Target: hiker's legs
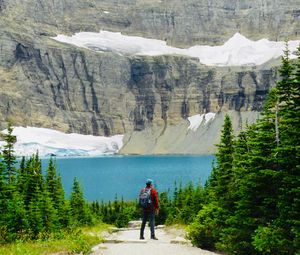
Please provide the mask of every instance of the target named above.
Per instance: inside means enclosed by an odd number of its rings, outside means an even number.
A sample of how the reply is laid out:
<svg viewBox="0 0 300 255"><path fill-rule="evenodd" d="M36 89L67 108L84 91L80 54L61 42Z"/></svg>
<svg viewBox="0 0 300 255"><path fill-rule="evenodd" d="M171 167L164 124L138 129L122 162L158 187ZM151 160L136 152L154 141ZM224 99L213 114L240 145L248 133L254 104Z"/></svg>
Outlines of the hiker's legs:
<svg viewBox="0 0 300 255"><path fill-rule="evenodd" d="M145 211L143 211L143 215L141 227L140 232L140 238L143 238L144 236L144 231L148 216L148 213Z"/></svg>
<svg viewBox="0 0 300 255"><path fill-rule="evenodd" d="M151 211L149 217L150 215L150 225L151 237L155 237L155 228L154 230L155 224L155 212L153 211Z"/></svg>

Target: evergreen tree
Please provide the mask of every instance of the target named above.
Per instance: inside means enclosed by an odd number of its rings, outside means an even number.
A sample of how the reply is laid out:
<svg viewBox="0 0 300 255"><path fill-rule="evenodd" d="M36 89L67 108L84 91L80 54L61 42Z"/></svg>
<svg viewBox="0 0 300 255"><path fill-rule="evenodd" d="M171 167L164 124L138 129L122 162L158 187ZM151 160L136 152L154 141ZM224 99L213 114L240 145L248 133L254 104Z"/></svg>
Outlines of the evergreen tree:
<svg viewBox="0 0 300 255"><path fill-rule="evenodd" d="M234 147L232 123L228 115L226 114L221 135L221 140L218 146L218 152L216 155L217 163L213 168L211 176L206 185L207 196L209 197L208 204L204 205L191 225L189 229L189 235L195 245L204 248L213 249L220 245L220 240L222 232L226 227L226 220L232 213L234 201L232 197L233 175L233 159Z"/></svg>
<svg viewBox="0 0 300 255"><path fill-rule="evenodd" d="M229 115L225 115L224 123L221 135L221 142L217 145L218 149L216 156L217 161L217 165L213 169L209 183L209 188L213 193L213 194L221 203L225 202L226 203L229 198L233 173L233 160L234 146L233 137L234 139L232 125Z"/></svg>
<svg viewBox="0 0 300 255"><path fill-rule="evenodd" d="M288 44L286 41L286 47L284 51L284 54L281 59L281 68L280 66L279 71L281 78L281 80L277 82L277 86L276 87L278 91L279 100L282 102L283 101L288 102L291 98L293 93L295 92L293 88L293 82L292 78L294 70L294 65L291 64L290 57L290 52L288 48Z"/></svg>
<svg viewBox="0 0 300 255"><path fill-rule="evenodd" d="M41 197L45 187L42 173L41 162L37 152L37 154L33 156L28 160L27 160L24 172L25 179L24 184L24 188L23 193L25 205L28 207L31 201L35 199L36 199L37 196Z"/></svg>
<svg viewBox="0 0 300 255"><path fill-rule="evenodd" d="M49 233L53 232L59 228L57 210L54 208L52 199L51 198L50 193L46 190L45 189L42 195L41 208L41 212L43 219L43 231L47 233Z"/></svg>
<svg viewBox="0 0 300 255"><path fill-rule="evenodd" d="M156 223L159 224L164 224L166 221L169 213L170 213L169 209L170 211L171 204L168 198L168 194L167 192L163 192L159 194L160 211L158 215L157 214Z"/></svg>
<svg viewBox="0 0 300 255"><path fill-rule="evenodd" d="M38 190L36 190L37 192L35 196L33 196L29 203L28 208L28 219L30 231L30 233L33 239L34 239L38 238L39 234L43 231L44 225L43 213L42 208L42 199L41 192Z"/></svg>
<svg viewBox="0 0 300 255"><path fill-rule="evenodd" d="M49 197L51 200L54 208L57 212L57 215L59 223L63 226L67 226L68 224L68 213L67 206L65 200L65 196L61 181L61 177L57 175L56 167L53 158L50 158L46 174L45 185L48 195L49 193Z"/></svg>
<svg viewBox="0 0 300 255"><path fill-rule="evenodd" d="M204 249L214 250L217 242L219 242L220 232L223 231L224 219L223 217L224 213L223 209L219 206L217 202L211 201L210 203L203 205L203 207L198 213L194 221L189 225L188 230L188 236L191 240L193 244Z"/></svg>
<svg viewBox="0 0 300 255"><path fill-rule="evenodd" d="M65 195L61 180L61 176L60 175L57 177L57 181L56 186L57 188L54 200L54 207L57 211L58 217L59 222L61 226L66 227L69 225L70 217L70 206L67 200L65 200Z"/></svg>
<svg viewBox="0 0 300 255"><path fill-rule="evenodd" d="M291 94L287 97L279 97L279 116L280 120L279 124L280 136L280 143L277 149L278 166L282 180L279 192L278 211L279 209L279 218L269 227L282 233L282 239L280 239L280 243L287 247L285 254L293 254L300 251L300 180L300 45L298 51L298 57L295 64L288 63L294 67L290 69L294 72L286 79L281 71L282 80L288 80L284 82L291 84ZM283 89L278 93L287 94ZM289 62L288 58L285 62Z"/></svg>
<svg viewBox="0 0 300 255"><path fill-rule="evenodd" d="M11 198L8 200L7 209L5 215L5 221L4 225L6 226L7 234L7 241L13 241L16 239L22 239L23 235L24 237L28 231L29 227L28 217L23 200L19 193L16 191L11 194Z"/></svg>
<svg viewBox="0 0 300 255"><path fill-rule="evenodd" d="M70 201L70 207L72 219L75 225L87 225L91 223L92 221L91 213L88 206L85 201L83 197L83 193L81 189L80 185L77 179L78 178L74 178L71 196ZM111 210L110 215L112 215L112 211Z"/></svg>
<svg viewBox="0 0 300 255"><path fill-rule="evenodd" d="M14 145L16 142L16 136L12 135L13 129L11 123L8 123L7 132L7 134L4 134L4 140L6 144L2 147L4 147L2 153L3 162L5 166L5 175L9 184L12 184L14 180L16 172L15 164L16 162L16 158L14 154Z"/></svg>
<svg viewBox="0 0 300 255"><path fill-rule="evenodd" d="M4 174L5 169L4 164L3 164L0 159L0 212L1 210L0 217L0 232L2 232L4 232L5 220L6 222L5 216L7 212L7 186L5 181ZM0 237L3 235L0 233Z"/></svg>
<svg viewBox="0 0 300 255"><path fill-rule="evenodd" d="M299 244L299 218L300 198L299 155L300 121L299 102L299 89L296 76L298 71L294 72L294 66L290 61L286 50L280 72L282 79L270 93L260 120L239 137L235 150L234 170L235 190L234 196L235 202L235 210L227 222L227 227L223 232L221 249L225 250L231 254L265 254L271 255L295 254L300 251Z"/></svg>
<svg viewBox="0 0 300 255"><path fill-rule="evenodd" d="M26 186L26 177L27 179L26 172L26 168L25 170L26 165L26 161L25 157L22 157L21 161L20 166L17 172L17 189L20 194L20 195L24 195L24 193Z"/></svg>
<svg viewBox="0 0 300 255"><path fill-rule="evenodd" d="M265 225L278 217L277 203L278 195L278 188L280 184L280 180L275 149L277 145L276 134L276 127L275 120L276 118L275 107L277 100L277 91L275 90L270 92L268 99L265 105L264 111L260 120L249 130L246 144L247 148L239 146L241 152L248 150L247 156L236 155L241 159L246 159L247 162L236 162L237 167L235 169L236 178L235 182L239 185L235 195L238 198L236 202L236 207L233 215L229 218L228 222L230 226L224 231L227 235L221 246L230 253L237 252L242 255L245 254L259 254L252 245L252 241L254 233L259 225ZM239 144L244 143L240 139Z"/></svg>
<svg viewBox="0 0 300 255"><path fill-rule="evenodd" d="M57 189L56 185L57 183L57 178L56 169L53 158L51 157L49 161L49 162L46 174L46 188L50 194L55 194Z"/></svg>

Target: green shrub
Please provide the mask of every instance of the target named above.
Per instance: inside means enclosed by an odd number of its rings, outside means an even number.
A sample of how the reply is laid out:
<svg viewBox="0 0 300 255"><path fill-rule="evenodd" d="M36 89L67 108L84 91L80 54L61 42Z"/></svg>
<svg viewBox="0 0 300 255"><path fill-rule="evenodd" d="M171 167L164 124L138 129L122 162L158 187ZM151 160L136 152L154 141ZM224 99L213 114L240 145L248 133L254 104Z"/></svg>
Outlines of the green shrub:
<svg viewBox="0 0 300 255"><path fill-rule="evenodd" d="M191 239L192 243L198 247L205 249L215 249L215 242L217 241L220 234L220 224L218 221L222 213L222 209L215 203L210 203L210 204L203 206L202 210L200 210L195 220L188 228L188 238Z"/></svg>
<svg viewBox="0 0 300 255"><path fill-rule="evenodd" d="M284 235L284 230L278 227L270 225L269 225L265 227L263 226L259 226L255 232L255 235L254 235L252 244L254 245L255 249L259 251L262 255L280 255L291 254L291 253L288 248L289 246L290 248L292 244L288 242L285 236Z"/></svg>

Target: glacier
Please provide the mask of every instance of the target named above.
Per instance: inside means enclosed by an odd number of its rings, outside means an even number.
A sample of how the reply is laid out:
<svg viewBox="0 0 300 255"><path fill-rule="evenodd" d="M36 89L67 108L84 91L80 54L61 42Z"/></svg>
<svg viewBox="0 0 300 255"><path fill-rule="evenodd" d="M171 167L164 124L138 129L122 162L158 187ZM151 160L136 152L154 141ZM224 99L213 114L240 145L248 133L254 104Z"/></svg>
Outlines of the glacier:
<svg viewBox="0 0 300 255"><path fill-rule="evenodd" d="M116 135L109 137L87 135L75 134L77 133L66 134L62 132L50 129L33 127L14 127L13 134L17 137L17 141L14 147L15 153L18 156L30 156L38 152L41 157L47 157L51 156L64 157L93 156L98 156L116 154L123 147L123 135ZM6 143L4 141L0 141L0 148ZM7 130L3 130L2 133L7 133Z"/></svg>
<svg viewBox="0 0 300 255"><path fill-rule="evenodd" d="M52 156L61 157L93 157L117 154L123 146L123 141L124 135L115 135L110 137L87 135L85 135L74 133L67 134L60 131L45 128L29 127L13 127L13 132L12 134L16 136L17 141L14 147L15 155L18 157L24 156L28 157L38 152L40 157L48 157ZM189 125L188 130L195 132L202 125L206 125L214 119L216 114L211 112L204 114L198 114L188 117ZM0 141L0 150L2 150L5 143L4 141ZM0 132L1 134L8 134L6 129Z"/></svg>
<svg viewBox="0 0 300 255"><path fill-rule="evenodd" d="M260 65L269 61L269 60L278 58L282 55L285 48L285 42L276 42L265 39L254 41L248 39L239 33L234 34L227 42L220 46L197 45L184 49L168 46L166 42L161 40L145 38L137 36L128 36L118 32L111 32L102 30L98 33L92 32L80 32L70 36L60 34L51 38L57 41L99 52L114 52L123 55L145 55L154 56L171 54L188 56L199 59L200 63L210 66L253 66ZM288 41L288 46L291 53L291 58L296 58L295 52L300 43L300 40Z"/></svg>

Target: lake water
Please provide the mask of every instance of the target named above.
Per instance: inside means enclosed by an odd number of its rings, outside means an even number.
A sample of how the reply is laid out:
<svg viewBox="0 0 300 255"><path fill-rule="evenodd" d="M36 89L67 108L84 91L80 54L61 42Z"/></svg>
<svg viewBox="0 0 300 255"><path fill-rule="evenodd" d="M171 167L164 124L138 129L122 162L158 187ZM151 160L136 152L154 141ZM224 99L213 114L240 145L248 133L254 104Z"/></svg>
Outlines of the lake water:
<svg viewBox="0 0 300 255"><path fill-rule="evenodd" d="M139 191L144 185L147 178L152 178L158 191L166 191L174 188L174 182L181 183L184 185L191 182L204 184L210 174L212 167L212 162L215 156L104 156L106 157L88 158L57 158L56 163L58 170L62 177L62 183L68 196L70 193L74 177L77 177L81 184L84 192L85 198L90 201L96 200L101 201L113 200L117 194L119 198L123 197L125 200L136 199ZM48 162L47 158L42 160L44 168Z"/></svg>

